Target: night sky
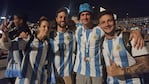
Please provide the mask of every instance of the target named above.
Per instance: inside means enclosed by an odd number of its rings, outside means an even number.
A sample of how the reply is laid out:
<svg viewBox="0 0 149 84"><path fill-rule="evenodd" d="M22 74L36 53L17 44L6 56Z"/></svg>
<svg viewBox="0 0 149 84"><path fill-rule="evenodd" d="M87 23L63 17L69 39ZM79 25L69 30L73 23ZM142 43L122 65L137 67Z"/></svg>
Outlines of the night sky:
<svg viewBox="0 0 149 84"><path fill-rule="evenodd" d="M79 4L81 3L88 2L93 6L95 6L95 10L98 10L99 6L101 6L107 9L109 9L113 11L117 14L118 14L118 17L126 17L126 13L128 13L128 17L140 17L149 16L149 4L148 6L149 1L147 0L0 0L0 12L1 16L7 15L11 15L18 11L19 12L27 13L25 14L28 15L29 20L34 21L35 21L40 18L39 17L43 15L47 17L51 20L54 19L56 10L60 8L61 7L65 7L63 6L70 8L70 15L73 15L78 13Z"/></svg>

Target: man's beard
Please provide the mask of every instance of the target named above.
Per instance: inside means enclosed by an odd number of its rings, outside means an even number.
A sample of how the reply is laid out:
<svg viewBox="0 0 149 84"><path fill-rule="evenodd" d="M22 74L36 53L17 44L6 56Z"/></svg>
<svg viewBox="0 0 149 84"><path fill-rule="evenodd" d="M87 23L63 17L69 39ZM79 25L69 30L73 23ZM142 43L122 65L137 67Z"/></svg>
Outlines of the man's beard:
<svg viewBox="0 0 149 84"><path fill-rule="evenodd" d="M64 25L58 24L57 25L62 28L66 28L66 22Z"/></svg>

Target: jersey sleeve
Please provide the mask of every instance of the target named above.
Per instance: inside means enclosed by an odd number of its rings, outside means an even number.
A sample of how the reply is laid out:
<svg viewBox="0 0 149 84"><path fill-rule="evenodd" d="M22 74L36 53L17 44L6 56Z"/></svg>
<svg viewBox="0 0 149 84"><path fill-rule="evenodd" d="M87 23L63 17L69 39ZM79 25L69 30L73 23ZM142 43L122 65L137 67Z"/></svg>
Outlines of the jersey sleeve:
<svg viewBox="0 0 149 84"><path fill-rule="evenodd" d="M98 26L94 27L100 31L100 33L101 37L105 34L103 30Z"/></svg>

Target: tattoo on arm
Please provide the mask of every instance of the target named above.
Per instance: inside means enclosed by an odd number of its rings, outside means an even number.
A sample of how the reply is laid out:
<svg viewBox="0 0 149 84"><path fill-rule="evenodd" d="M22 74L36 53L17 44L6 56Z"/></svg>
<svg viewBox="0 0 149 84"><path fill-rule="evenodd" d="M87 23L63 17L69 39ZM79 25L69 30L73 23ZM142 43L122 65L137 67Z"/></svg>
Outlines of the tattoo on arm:
<svg viewBox="0 0 149 84"><path fill-rule="evenodd" d="M134 58L136 59L136 64L135 64L129 67L125 68L124 67L124 71L125 75L136 75L141 74L145 72L149 71L149 56L141 56L143 57L138 57Z"/></svg>

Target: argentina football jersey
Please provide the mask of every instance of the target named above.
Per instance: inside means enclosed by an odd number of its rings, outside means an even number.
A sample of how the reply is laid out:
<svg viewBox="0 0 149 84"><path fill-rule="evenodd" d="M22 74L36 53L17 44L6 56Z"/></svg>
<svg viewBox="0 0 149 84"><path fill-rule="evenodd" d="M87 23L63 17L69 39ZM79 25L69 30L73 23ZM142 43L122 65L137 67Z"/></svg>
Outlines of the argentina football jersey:
<svg viewBox="0 0 149 84"><path fill-rule="evenodd" d="M135 61L134 57L148 54L149 52L147 52L147 51L144 46L143 48L139 50L132 48L132 57L130 54L126 49L124 44L123 41L122 36L122 32L121 34L117 36L116 35L114 39L106 39L105 37L103 44L103 50L102 48L104 58L106 65L106 66L110 66L111 64L110 62L111 60L119 66L123 68L125 68L133 65L136 64L136 59ZM117 77L107 76L107 83L110 84L142 84L142 78L139 77L139 75L132 76L130 75L123 75L125 76ZM133 45L132 43L131 45Z"/></svg>
<svg viewBox="0 0 149 84"><path fill-rule="evenodd" d="M22 60L24 56L24 49L27 42L27 40L23 40L23 39L16 37L18 38L16 38L13 40L8 40L10 41L10 45L9 43L9 42L4 43L6 46L11 45L8 47L8 52L7 63L7 67L5 73L5 77L20 77L21 75L21 66Z"/></svg>
<svg viewBox="0 0 149 84"><path fill-rule="evenodd" d="M76 34L77 48L77 52L75 64L74 69L74 71L78 73L83 75L95 77L99 77L102 76L102 72L101 69L102 69L100 57L100 50L99 43L100 45L100 40L104 33L103 32L99 27L96 27L92 29L85 30L82 25L81 27L80 25L80 28L77 28Z"/></svg>
<svg viewBox="0 0 149 84"><path fill-rule="evenodd" d="M21 68L22 70L22 76L17 78L15 84L46 84L47 80L47 71L45 67L47 58L48 47L49 45L48 46L48 41L44 40L46 41L40 41L39 39L35 38L34 38L32 42L30 44L28 49L22 62Z"/></svg>
<svg viewBox="0 0 149 84"><path fill-rule="evenodd" d="M72 74L73 70L75 55L75 53L74 53L76 49L74 48L76 47L75 44L76 46L75 36L73 32L71 31L67 31L65 32L55 32L56 36L55 36L52 38L50 38L51 54L51 55L53 59L54 65L59 76L63 77L66 76L70 76Z"/></svg>

